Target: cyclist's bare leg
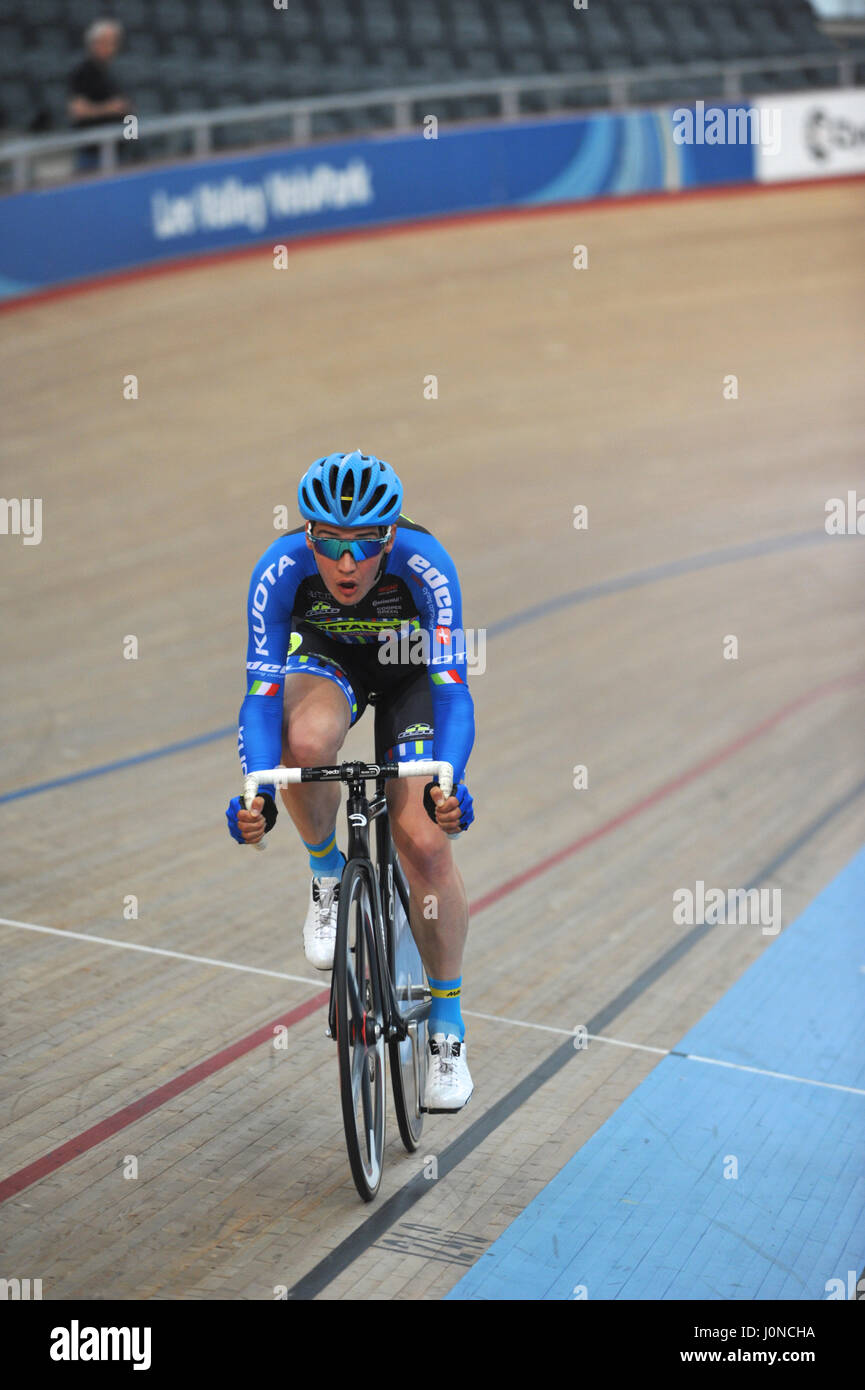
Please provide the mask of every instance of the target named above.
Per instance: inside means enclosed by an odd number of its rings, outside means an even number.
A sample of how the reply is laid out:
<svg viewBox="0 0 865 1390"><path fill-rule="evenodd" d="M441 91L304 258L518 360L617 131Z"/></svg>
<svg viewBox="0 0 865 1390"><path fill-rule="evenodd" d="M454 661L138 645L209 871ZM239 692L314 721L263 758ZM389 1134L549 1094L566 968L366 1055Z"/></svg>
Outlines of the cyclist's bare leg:
<svg viewBox="0 0 865 1390"><path fill-rule="evenodd" d="M424 778L388 782L387 790L393 839L410 887L410 921L413 934L428 974L437 979L451 979L461 976L463 952L468 928L468 905L462 878L454 861L451 842L441 829L430 820L423 805Z"/></svg>
<svg viewBox="0 0 865 1390"><path fill-rule="evenodd" d="M285 680L282 761L285 766L311 766L335 763L350 725L350 713L346 697L334 682L323 677L304 674L289 674ZM319 843L334 827L341 797L341 785L323 782L291 786L281 791L283 801L302 839L308 843Z"/></svg>

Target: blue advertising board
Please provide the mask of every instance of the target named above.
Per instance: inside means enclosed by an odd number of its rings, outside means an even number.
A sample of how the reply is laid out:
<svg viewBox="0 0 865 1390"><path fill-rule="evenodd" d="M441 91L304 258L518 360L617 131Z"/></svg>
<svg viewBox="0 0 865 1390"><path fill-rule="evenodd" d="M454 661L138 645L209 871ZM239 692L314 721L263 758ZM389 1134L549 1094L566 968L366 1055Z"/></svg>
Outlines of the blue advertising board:
<svg viewBox="0 0 865 1390"><path fill-rule="evenodd" d="M271 150L265 153L184 163L8 196L0 201L0 297L24 295L46 288L167 260L330 231L377 226L458 213L657 192L752 180L754 165L753 147L743 143L677 143L672 110L601 113L570 118L442 130L435 139L420 133Z"/></svg>

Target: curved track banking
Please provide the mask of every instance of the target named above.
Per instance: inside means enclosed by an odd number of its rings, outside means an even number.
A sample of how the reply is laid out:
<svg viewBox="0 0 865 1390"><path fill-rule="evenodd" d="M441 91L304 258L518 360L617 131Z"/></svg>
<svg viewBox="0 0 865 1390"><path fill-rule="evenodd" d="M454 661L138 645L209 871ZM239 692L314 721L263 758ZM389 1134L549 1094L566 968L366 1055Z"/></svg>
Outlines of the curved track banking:
<svg viewBox="0 0 865 1390"><path fill-rule="evenodd" d="M46 1297L272 1298L277 1286L294 1296L440 1298L772 942L758 931L676 926L671 895L683 883L779 886L787 926L863 844L861 538L825 535L825 500L862 487L862 404L853 385L862 323L861 183L742 197L562 211L299 248L284 273L256 257L44 303L8 318L0 358L8 401L3 495L43 497L43 543L3 538L4 567L15 597L3 675L2 827L8 867L0 927L7 953L3 1247L16 1267L42 1278ZM299 939L307 873L284 817L264 863L231 847L220 822L238 773L228 730L241 698L245 583L305 459L360 442L402 469L408 513L437 532L460 566L468 625L488 629L487 669L472 680L480 729L469 772L479 820L458 851L473 908L464 990L476 1097L460 1118L430 1120L422 1153L404 1156L392 1120L381 1200L371 1212L357 1202L343 1150L334 1060ZM574 1027L605 1037L615 1035L575 1055ZM267 1045L278 1021L291 1020L286 1049ZM571 268L574 243L589 246L589 271ZM122 399L128 374L138 376L138 400ZM122 659L127 636L139 638L138 660ZM588 788L573 789L575 765L588 767ZM739 378L738 400L722 395L729 373ZM588 507L588 529L572 526L578 504ZM367 748L363 722L346 751Z"/></svg>

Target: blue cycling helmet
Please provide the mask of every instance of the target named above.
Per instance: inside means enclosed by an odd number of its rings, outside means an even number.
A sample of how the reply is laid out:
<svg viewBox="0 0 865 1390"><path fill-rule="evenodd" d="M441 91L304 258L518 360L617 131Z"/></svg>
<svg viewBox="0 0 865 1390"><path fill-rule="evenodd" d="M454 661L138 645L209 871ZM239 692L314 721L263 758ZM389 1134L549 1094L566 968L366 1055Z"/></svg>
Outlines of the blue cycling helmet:
<svg viewBox="0 0 865 1390"><path fill-rule="evenodd" d="M352 527L388 525L399 518L402 499L402 484L391 466L375 457L365 455L357 450L347 454L336 453L316 459L303 476L298 487L298 503L300 512L307 520L323 522L342 527Z"/></svg>

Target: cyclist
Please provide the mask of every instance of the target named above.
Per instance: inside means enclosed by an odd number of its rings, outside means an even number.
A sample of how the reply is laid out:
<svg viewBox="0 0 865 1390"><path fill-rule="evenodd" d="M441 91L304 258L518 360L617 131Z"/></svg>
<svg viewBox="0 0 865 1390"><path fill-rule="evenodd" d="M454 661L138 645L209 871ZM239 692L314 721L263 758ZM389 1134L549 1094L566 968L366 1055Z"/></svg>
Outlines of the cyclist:
<svg viewBox="0 0 865 1390"><path fill-rule="evenodd" d="M238 743L243 771L334 763L347 733L370 704L375 708L375 760L382 762L432 758L453 764L454 792L446 800L439 785L411 778L386 783L393 838L409 883L411 927L427 971L433 998L427 1031L429 1058L423 1104L432 1112L461 1110L472 1094L460 1005L463 950L468 926L467 899L448 835L468 828L474 818L472 799L463 780L474 737L473 703L468 689L459 582L450 556L428 530L401 514L402 484L389 464L357 450L321 457L304 473L298 488L299 509L306 523L272 543L255 566L249 589L248 690L240 709ZM282 790L282 799L308 853L313 878L303 940L308 961L320 970L333 968L340 876L346 859L336 844L335 826L342 789L333 783L308 783ZM273 828L277 814L273 787L262 786L249 812L235 796L226 811L231 834L239 843L254 844Z"/></svg>

